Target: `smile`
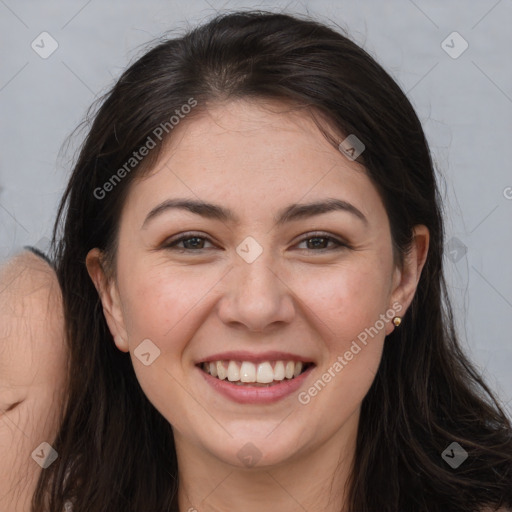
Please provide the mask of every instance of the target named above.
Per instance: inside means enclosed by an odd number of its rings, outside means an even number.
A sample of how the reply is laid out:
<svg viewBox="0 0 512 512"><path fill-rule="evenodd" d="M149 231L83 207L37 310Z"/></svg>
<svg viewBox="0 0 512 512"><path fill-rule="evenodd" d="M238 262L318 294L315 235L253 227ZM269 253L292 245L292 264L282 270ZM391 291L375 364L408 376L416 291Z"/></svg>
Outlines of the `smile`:
<svg viewBox="0 0 512 512"><path fill-rule="evenodd" d="M294 360L290 358L291 354L287 355L276 353L265 355L253 356L240 353L224 354L211 357L210 360L199 362L196 366L200 374L212 390L232 401L242 404L269 404L277 402L297 392L317 365L313 362Z"/></svg>
<svg viewBox="0 0 512 512"><path fill-rule="evenodd" d="M313 364L300 361L285 360L271 361L264 361L257 364L249 361L237 361L233 360L225 361L220 360L201 363L201 368L204 372L220 380L227 380L237 385L271 386L285 380L291 380L299 376Z"/></svg>

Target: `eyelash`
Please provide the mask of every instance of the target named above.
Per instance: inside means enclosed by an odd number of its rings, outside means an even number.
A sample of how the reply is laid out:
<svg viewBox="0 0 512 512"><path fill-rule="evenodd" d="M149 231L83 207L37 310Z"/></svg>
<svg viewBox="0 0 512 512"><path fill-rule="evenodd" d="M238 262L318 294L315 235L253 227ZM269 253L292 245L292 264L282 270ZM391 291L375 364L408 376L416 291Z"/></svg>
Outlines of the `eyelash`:
<svg viewBox="0 0 512 512"><path fill-rule="evenodd" d="M329 249L325 248L317 249L302 249L302 250L318 252L327 252L339 250L346 248L351 248L348 244L324 233L313 233L302 239L297 243L301 243L316 239L321 239L336 243L336 247ZM213 244L209 238L193 233L187 233L179 238L164 245L163 248L180 252L198 252L208 250L204 248L194 249L178 248L176 247L179 243L193 239L198 239L205 240Z"/></svg>

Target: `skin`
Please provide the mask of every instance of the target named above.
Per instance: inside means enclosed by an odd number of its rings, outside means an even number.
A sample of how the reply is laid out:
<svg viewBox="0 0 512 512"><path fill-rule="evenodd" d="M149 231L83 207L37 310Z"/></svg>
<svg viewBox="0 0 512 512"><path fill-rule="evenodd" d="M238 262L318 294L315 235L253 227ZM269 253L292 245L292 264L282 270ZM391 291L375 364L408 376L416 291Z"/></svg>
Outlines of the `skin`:
<svg viewBox="0 0 512 512"><path fill-rule="evenodd" d="M25 252L18 255L0 268L0 511L29 512L30 501L42 469L30 455L43 441L51 444L58 430L65 386L67 352L65 342L61 294L56 276L52 268L39 257L29 252Z"/></svg>
<svg viewBox="0 0 512 512"><path fill-rule="evenodd" d="M379 364L386 336L395 328L390 320L307 405L299 402L297 392L271 405L237 404L214 391L204 380L195 365L210 355L227 350L246 350L256 353L274 349L303 356L317 365L299 391L307 390L349 349L353 340L395 304L400 304L402 317L413 298L428 250L429 233L425 226L416 226L411 251L400 268L394 261L388 217L380 197L361 164L351 161L329 144L305 112L291 112L280 103L241 100L211 107L205 114L180 124L151 174L132 184L122 212L114 276L107 273L99 251L93 248L87 258L87 269L101 297L107 322L119 350L130 352L137 376L147 397L173 426L180 473L180 510L216 511L225 510L333 511L347 508L342 490L353 460L361 402L371 386ZM275 227L272 216L293 202L305 203L330 197L345 200L359 209L367 219L367 225L350 212L335 211ZM141 227L148 213L163 200L180 197L205 200L231 209L241 218L239 224L207 219L186 211L168 210ZM236 253L236 247L249 235L264 249L260 256L250 264ZM331 241L324 252L307 242L316 230L350 243L336 251ZM146 367L133 352L147 338L160 349L160 356ZM260 458L254 467L246 467L236 454L249 442L255 446ZM195 245L193 240L172 250L163 243L190 231L206 239Z"/></svg>

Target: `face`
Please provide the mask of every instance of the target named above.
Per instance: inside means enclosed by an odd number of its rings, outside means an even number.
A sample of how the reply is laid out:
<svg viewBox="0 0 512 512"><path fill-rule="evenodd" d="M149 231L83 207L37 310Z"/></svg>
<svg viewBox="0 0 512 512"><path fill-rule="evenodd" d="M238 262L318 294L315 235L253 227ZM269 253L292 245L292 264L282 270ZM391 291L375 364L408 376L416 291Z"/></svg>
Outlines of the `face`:
<svg viewBox="0 0 512 512"><path fill-rule="evenodd" d="M382 200L363 168L328 143L306 112L292 112L276 103L240 101L211 108L207 113L182 124L152 172L132 185L121 216L115 278L102 296L108 322L118 349L130 352L138 380L150 401L172 425L178 446L189 444L207 456L238 466L247 465L247 456L258 459L258 465L275 465L304 456L340 437L350 424L355 428L361 402L371 385L378 368L386 335L393 330L392 317L404 314L416 285L415 275L408 277L394 264L389 222ZM195 211L171 206L170 202L180 200L210 203L217 208L197 207ZM329 211L300 206L329 201L339 206ZM89 264L92 278L99 280Z"/></svg>

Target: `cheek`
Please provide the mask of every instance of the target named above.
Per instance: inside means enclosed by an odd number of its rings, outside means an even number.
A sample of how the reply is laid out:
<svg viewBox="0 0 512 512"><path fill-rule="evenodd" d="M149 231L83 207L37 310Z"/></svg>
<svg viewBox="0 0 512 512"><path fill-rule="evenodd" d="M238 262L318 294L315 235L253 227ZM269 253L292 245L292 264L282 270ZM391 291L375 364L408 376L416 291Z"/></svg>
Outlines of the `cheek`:
<svg viewBox="0 0 512 512"><path fill-rule="evenodd" d="M187 342L207 319L216 300L215 291L224 272L212 268L210 272L203 266L181 268L161 266L143 268L132 267L120 290L123 307L123 313L131 351L144 339L150 338L164 351L177 355L185 349ZM312 327L331 350L340 351L361 333L372 327L387 308L388 280L382 262L361 259L361 261L348 262L335 266L316 267L312 264L306 271L302 268L285 272L283 278L299 301L296 305L296 318L291 321L314 323Z"/></svg>
<svg viewBox="0 0 512 512"><path fill-rule="evenodd" d="M323 275L317 273L314 277L303 279L301 286L304 300L324 326L322 330L331 347L341 350L362 332L371 327L379 320L381 314L385 313L388 307L389 280L382 268L376 265L350 265L334 270L323 271ZM378 330L382 329L380 321Z"/></svg>
<svg viewBox="0 0 512 512"><path fill-rule="evenodd" d="M215 279L210 280L205 273L195 272L189 270L152 267L138 271L134 270L121 291L123 307L123 314L129 337L130 349L134 348L139 339L149 338L154 340L163 351L171 348L175 351L180 349L181 340L187 340L187 327L196 312L201 310L200 303L205 294L215 284Z"/></svg>
<svg viewBox="0 0 512 512"><path fill-rule="evenodd" d="M320 342L325 354L310 387L301 392L298 399L311 416L324 418L322 426L316 428L319 435L332 433L358 408L371 387L380 363L385 337L385 325L392 319L385 317L388 306L388 282L382 271L375 267L357 270L348 267L337 272L332 272L327 279L317 279L317 286L307 288L308 305L312 308L317 318L316 329L322 333ZM333 411L326 416L325 411Z"/></svg>
<svg viewBox="0 0 512 512"><path fill-rule="evenodd" d="M330 369L330 390L318 404L330 399L339 408L340 399L345 413L361 400L371 384L380 360L384 336L384 328L376 334L371 330L387 308L389 279L383 264L369 258L361 258L334 266L309 265L307 271L303 268L286 271L282 277L291 291L280 293L292 293L296 306L296 314L290 327L307 325L311 340L316 346L320 359L319 377ZM139 382L150 400L163 413L189 401L178 383L183 381L187 369L182 366L188 344L207 321L218 298L215 290L226 271L211 267L210 272L202 265L180 268L163 265L132 266L121 281L120 291L130 350ZM160 350L159 356L151 366L145 366L135 359L134 353L143 340L150 339Z"/></svg>
<svg viewBox="0 0 512 512"><path fill-rule="evenodd" d="M189 343L202 323L201 314L203 310L201 301L218 280L216 276L209 277L203 272L154 266L142 269L133 268L120 291L122 299L124 317L133 366L139 383L146 396L159 412L172 423L173 427L179 431L187 428L189 417L201 413L194 409L195 403L186 385L187 368L183 366L183 355ZM148 354L145 361L137 355ZM142 346L146 347L143 351L138 348Z"/></svg>

